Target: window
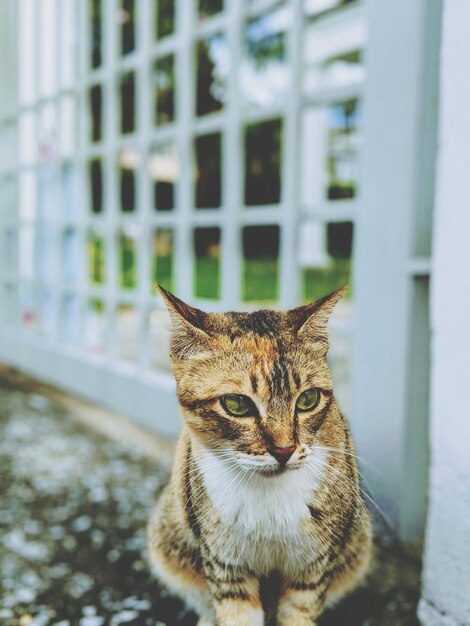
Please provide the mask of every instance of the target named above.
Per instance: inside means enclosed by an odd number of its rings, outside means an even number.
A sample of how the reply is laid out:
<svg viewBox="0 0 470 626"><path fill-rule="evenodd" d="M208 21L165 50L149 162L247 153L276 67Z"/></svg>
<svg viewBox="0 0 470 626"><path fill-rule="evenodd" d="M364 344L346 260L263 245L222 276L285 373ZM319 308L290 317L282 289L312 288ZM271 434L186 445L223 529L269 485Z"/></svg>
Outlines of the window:
<svg viewBox="0 0 470 626"><path fill-rule="evenodd" d="M220 260L221 252L220 248L221 240L221 232L219 227L211 227L209 228L198 228L194 230L194 253L195 257L194 292L195 296L199 298L212 299L218 299L220 296Z"/></svg>
<svg viewBox="0 0 470 626"><path fill-rule="evenodd" d="M175 0L154 0L155 10L155 27L156 39L162 39L174 33L175 29Z"/></svg>
<svg viewBox="0 0 470 626"><path fill-rule="evenodd" d="M274 120L251 125L246 128L245 135L245 204L248 206L274 204L280 202L281 186L281 139L282 125L280 120Z"/></svg>
<svg viewBox="0 0 470 626"><path fill-rule="evenodd" d="M197 74L196 112L198 116L202 116L219 111L223 108L225 102L228 76L230 69L230 61L228 48L225 35L218 34L211 37L201 40L196 44Z"/></svg>
<svg viewBox="0 0 470 626"><path fill-rule="evenodd" d="M221 133L215 133L213 134L200 136L195 139L196 165L195 207L199 209L206 208L219 208L221 204L221 188L222 184L221 165Z"/></svg>
<svg viewBox="0 0 470 626"><path fill-rule="evenodd" d="M0 121L0 236L9 257L17 259L9 281L0 284L12 321L29 332L55 334L58 341L72 345L90 355L133 363L136 367L169 367L164 357L166 330L162 303L154 288L156 282L192 303L210 310L292 306L301 285L303 299L310 300L348 281L350 274L362 133L361 91L365 76L363 57L365 24L360 10L345 10L338 21L320 15L345 4L342 0L260 1L194 0L188 13L186 0L118 0L109 3L102 0L18 0L18 113ZM291 65L301 52L294 47L303 39L306 43L296 73ZM10 154L18 134L18 168ZM159 344L148 350L142 337L155 337Z"/></svg>
<svg viewBox="0 0 470 626"><path fill-rule="evenodd" d="M174 121L175 115L175 89L174 66L174 55L169 55L155 61L154 66L155 114L154 120L156 125L162 125Z"/></svg>
<svg viewBox="0 0 470 626"><path fill-rule="evenodd" d="M153 188L152 192L153 206L156 211L170 211L175 207L176 195L176 187L179 174L179 167L177 158L176 147L174 143L169 143L165 144L156 144L151 149L148 164L148 168Z"/></svg>

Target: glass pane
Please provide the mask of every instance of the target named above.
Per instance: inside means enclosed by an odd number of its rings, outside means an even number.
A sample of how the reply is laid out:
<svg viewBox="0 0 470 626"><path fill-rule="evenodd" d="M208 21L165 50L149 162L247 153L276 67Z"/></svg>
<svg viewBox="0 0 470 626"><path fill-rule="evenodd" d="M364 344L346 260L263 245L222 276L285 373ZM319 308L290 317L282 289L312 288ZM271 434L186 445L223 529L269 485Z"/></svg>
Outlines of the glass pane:
<svg viewBox="0 0 470 626"><path fill-rule="evenodd" d="M60 115L59 151L62 157L68 157L75 156L77 148L77 112L76 101L73 96L65 96L61 98L59 107Z"/></svg>
<svg viewBox="0 0 470 626"><path fill-rule="evenodd" d="M136 240L122 233L119 239L119 284L122 289L132 289L136 288L137 282L137 253Z"/></svg>
<svg viewBox="0 0 470 626"><path fill-rule="evenodd" d="M37 156L36 126L34 113L30 112L24 112L19 119L19 158L21 164L26 164L33 163Z"/></svg>
<svg viewBox="0 0 470 626"><path fill-rule="evenodd" d="M153 68L154 96L155 101L154 124L161 125L174 121L175 115L175 87L174 64L174 55L171 54L155 61Z"/></svg>
<svg viewBox="0 0 470 626"><path fill-rule="evenodd" d="M8 228L10 229L3 231L4 259L4 264L10 272L16 272L18 264L18 234L16 230Z"/></svg>
<svg viewBox="0 0 470 626"><path fill-rule="evenodd" d="M102 101L103 90L101 85L96 85L90 88L89 93L90 119L90 133L92 142L97 142L103 140L103 118L102 114L103 100Z"/></svg>
<svg viewBox="0 0 470 626"><path fill-rule="evenodd" d="M343 222L341 223L332 223L322 226L326 251L326 258L323 264L304 268L304 296L306 301L313 301L342 286L350 283L353 235L353 222ZM319 242L309 242L313 245ZM348 289L347 297L351 295Z"/></svg>
<svg viewBox="0 0 470 626"><path fill-rule="evenodd" d="M58 188L56 172L52 162L47 162L39 166L38 173L38 204L38 215L47 219L53 218L56 214L56 210L58 207Z"/></svg>
<svg viewBox="0 0 470 626"><path fill-rule="evenodd" d="M55 333L56 327L54 320L54 305L53 298L51 292L47 291L41 294L40 301L40 328L42 332L47 335L51 335Z"/></svg>
<svg viewBox="0 0 470 626"><path fill-rule="evenodd" d="M285 31L289 24L291 16L291 7L284 6L248 22L245 29L244 52L244 58L240 70L240 89L245 101L250 104L260 106L269 106L278 103L288 91L290 74L286 58L286 40Z"/></svg>
<svg viewBox="0 0 470 626"><path fill-rule="evenodd" d="M16 176L11 175L2 179L0 183L0 225L2 216L7 216L7 222L14 216L15 218L18 214L18 197L22 191L18 189L18 182Z"/></svg>
<svg viewBox="0 0 470 626"><path fill-rule="evenodd" d="M60 14L60 56L59 60L60 64L60 79L62 87L69 87L73 86L76 72L76 58L78 46L78 39L76 34L77 12L77 4L75 0L59 0Z"/></svg>
<svg viewBox="0 0 470 626"><path fill-rule="evenodd" d="M158 211L168 211L173 209L175 205L175 200L176 184L179 173L179 166L177 156L176 145L172 143L153 145L149 158L148 167L150 176L153 183L153 194L154 208Z"/></svg>
<svg viewBox="0 0 470 626"><path fill-rule="evenodd" d="M73 296L65 296L62 302L62 312L61 321L62 325L61 332L62 338L65 343L76 345L78 344L79 334L79 321L80 305L77 297Z"/></svg>
<svg viewBox="0 0 470 626"><path fill-rule="evenodd" d="M220 247L221 237L220 228L216 227L210 228L195 228L194 234L195 269L194 280L194 293L198 298L219 299L220 295L220 260L221 252Z"/></svg>
<svg viewBox="0 0 470 626"><path fill-rule="evenodd" d="M149 317L149 341L150 363L151 367L160 370L171 371L171 364L169 356L169 322L167 311L156 307L151 309Z"/></svg>
<svg viewBox="0 0 470 626"><path fill-rule="evenodd" d="M38 29L36 28L35 5L37 6L35 0L19 0L18 5L18 20L21 25L17 32L18 36L18 64L19 68L18 79L18 86L19 100L21 104L27 104L33 101L35 94L36 41L38 33Z"/></svg>
<svg viewBox="0 0 470 626"><path fill-rule="evenodd" d="M120 184L120 194L121 210L124 212L133 212L136 208L136 170L139 164L139 154L133 149L126 148L121 151L118 156L118 160Z"/></svg>
<svg viewBox="0 0 470 626"><path fill-rule="evenodd" d="M34 228L30 225L20 227L19 238L18 272L22 280L32 281L34 277L34 248L34 234L35 236ZM4 266L11 269L11 264L15 258L8 256L12 253L6 250L7 262Z"/></svg>
<svg viewBox="0 0 470 626"><path fill-rule="evenodd" d="M52 95L56 88L56 83L58 75L58 62L59 56L57 53L57 11L56 0L42 0L40 4L39 17L39 30L38 30L40 42L39 58L40 64L39 78L40 94L46 97Z"/></svg>
<svg viewBox="0 0 470 626"><path fill-rule="evenodd" d="M88 240L89 248L88 252L89 270L89 280L92 285L100 285L104 284L105 276L105 257L104 259L105 246L104 237L97 233L91 233Z"/></svg>
<svg viewBox="0 0 470 626"><path fill-rule="evenodd" d="M2 302L2 321L6 322L7 325L16 325L19 317L18 306L19 305L18 298L18 290L16 286L10 285L0 286L0 298Z"/></svg>
<svg viewBox="0 0 470 626"><path fill-rule="evenodd" d="M102 64L103 58L102 52L103 34L103 4L102 0L90 0L89 8L90 14L90 32L91 36L90 49L90 61L92 68L97 68Z"/></svg>
<svg viewBox="0 0 470 626"><path fill-rule="evenodd" d="M153 291L153 285L157 283L170 291L173 291L173 241L174 237L172 229L159 229L154 232L152 258L153 262L152 269L152 293Z"/></svg>
<svg viewBox="0 0 470 626"><path fill-rule="evenodd" d="M89 177L90 201L91 211L94 213L101 213L104 207L103 200L103 168L101 159L95 159L89 162Z"/></svg>
<svg viewBox="0 0 470 626"><path fill-rule="evenodd" d="M275 204L280 201L281 191L281 156L282 124L281 120L272 120L247 126L245 134L245 202L246 206Z"/></svg>
<svg viewBox="0 0 470 626"><path fill-rule="evenodd" d="M196 45L197 63L197 79L196 112L198 116L201 116L218 111L222 109L226 98L227 85L226 85L230 69L230 58L228 46L225 36L221 34L218 34L198 41Z"/></svg>
<svg viewBox="0 0 470 626"><path fill-rule="evenodd" d="M38 318L37 309L37 303L34 294L34 290L31 284L25 284L23 283L20 288L20 301L19 301L21 325L24 329L31 330L35 330L37 327Z"/></svg>
<svg viewBox="0 0 470 626"><path fill-rule="evenodd" d="M251 226L243 228L243 301L276 301L278 297L279 278L278 273L280 229L276 224L267 226Z"/></svg>
<svg viewBox="0 0 470 626"><path fill-rule="evenodd" d="M61 265L64 284L68 287L73 286L78 281L79 251L78 247L79 243L77 233L72 229L66 229L63 235L62 244L62 256Z"/></svg>
<svg viewBox="0 0 470 626"><path fill-rule="evenodd" d="M135 131L135 73L131 71L121 75L120 86L120 126L122 134L127 134Z"/></svg>
<svg viewBox="0 0 470 626"><path fill-rule="evenodd" d="M346 102L335 103L328 107L327 122L327 155L328 179L326 193L328 200L341 200L356 197L358 176L358 155L360 144L361 108L358 100L351 100Z"/></svg>
<svg viewBox="0 0 470 626"><path fill-rule="evenodd" d="M36 172L29 170L22 170L19 175L19 186L18 190L19 194L19 207L21 220L30 221L34 219L36 212Z"/></svg>
<svg viewBox="0 0 470 626"><path fill-rule="evenodd" d="M200 19L204 19L216 14L220 12L224 9L224 0L198 0L198 14Z"/></svg>
<svg viewBox="0 0 470 626"><path fill-rule="evenodd" d="M174 33L175 29L175 0L156 0L155 5L155 20L156 18L155 28L156 38L161 39Z"/></svg>
<svg viewBox="0 0 470 626"><path fill-rule="evenodd" d="M135 49L136 43L135 31L136 27L136 4L135 0L121 0L121 9L118 15L118 20L121 26L121 53L124 55L130 53Z"/></svg>
<svg viewBox="0 0 470 626"><path fill-rule="evenodd" d="M0 127L0 177L5 171L11 176L16 166L16 162L12 158L12 151L16 152L18 136L17 135L17 129L18 125L16 119L9 118L10 120L4 120Z"/></svg>
<svg viewBox="0 0 470 626"><path fill-rule="evenodd" d="M37 231L38 243L38 253L36 269L38 277L40 281L49 284L53 281L54 275L53 260L54 244L51 230L44 226L40 226Z"/></svg>
<svg viewBox="0 0 470 626"><path fill-rule="evenodd" d="M79 198L78 170L76 164L71 161L64 161L61 167L61 213L70 218L78 214Z"/></svg>
<svg viewBox="0 0 470 626"><path fill-rule="evenodd" d="M126 360L135 361L137 357L138 321L138 317L136 309L132 305L122 304L117 307L117 340L118 356Z"/></svg>
<svg viewBox="0 0 470 626"><path fill-rule="evenodd" d="M196 167L195 204L196 208L218 208L221 204L221 133L215 133L213 134L200 136L195 139Z"/></svg>
<svg viewBox="0 0 470 626"><path fill-rule="evenodd" d="M88 303L85 313L85 326L84 341L86 349L92 353L99 354L105 352L105 347L107 324L107 319L104 302L99 299L91 299Z"/></svg>

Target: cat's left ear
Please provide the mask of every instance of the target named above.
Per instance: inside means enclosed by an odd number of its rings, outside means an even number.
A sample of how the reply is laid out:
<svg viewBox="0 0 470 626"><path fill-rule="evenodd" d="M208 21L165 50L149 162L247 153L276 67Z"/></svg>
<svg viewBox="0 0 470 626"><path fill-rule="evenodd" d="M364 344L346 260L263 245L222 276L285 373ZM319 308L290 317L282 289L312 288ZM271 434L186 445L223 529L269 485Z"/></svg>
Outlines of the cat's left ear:
<svg viewBox="0 0 470 626"><path fill-rule="evenodd" d="M292 330L299 336L305 337L311 341L324 343L328 346L328 340L327 325L335 305L345 294L348 286L344 286L339 289L313 303L298 307L288 312L289 319Z"/></svg>
<svg viewBox="0 0 470 626"><path fill-rule="evenodd" d="M172 356L179 358L183 358L197 354L206 350L209 343L209 336L205 330L205 326L208 314L203 311L191 306L187 304L159 285L155 285L165 301L172 323L172 332L170 346Z"/></svg>

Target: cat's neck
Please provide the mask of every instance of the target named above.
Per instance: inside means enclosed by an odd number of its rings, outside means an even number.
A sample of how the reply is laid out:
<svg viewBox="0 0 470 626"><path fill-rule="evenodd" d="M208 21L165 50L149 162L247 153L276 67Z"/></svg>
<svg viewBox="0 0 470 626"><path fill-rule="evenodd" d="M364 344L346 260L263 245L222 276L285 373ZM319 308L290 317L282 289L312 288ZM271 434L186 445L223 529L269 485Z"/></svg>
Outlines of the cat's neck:
<svg viewBox="0 0 470 626"><path fill-rule="evenodd" d="M308 504L313 504L323 469L327 461L324 453L310 459L299 469L287 471L275 476L267 476L239 467L228 452L213 452L196 443L193 448L193 456L202 475L207 493L222 520L227 523L247 532L254 532L275 536L297 532L299 524L309 516Z"/></svg>

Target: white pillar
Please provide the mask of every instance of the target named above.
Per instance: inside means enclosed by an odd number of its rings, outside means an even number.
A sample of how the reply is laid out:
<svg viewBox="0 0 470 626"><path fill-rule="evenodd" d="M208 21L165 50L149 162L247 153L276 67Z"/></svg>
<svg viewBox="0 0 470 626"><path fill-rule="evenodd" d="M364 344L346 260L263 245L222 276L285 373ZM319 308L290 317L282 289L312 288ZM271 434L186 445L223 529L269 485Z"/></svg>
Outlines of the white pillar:
<svg viewBox="0 0 470 626"><path fill-rule="evenodd" d="M470 4L464 0L447 0L445 4L442 38L440 101L439 147L433 249L433 279L431 295L432 348L430 444L431 448L431 472L422 597L419 612L422 623L426 625L465 626L470 623L470 393L469 376L470 334L470 116L468 106L470 98L470 83L468 79L470 52Z"/></svg>
<svg viewBox="0 0 470 626"><path fill-rule="evenodd" d="M355 321L351 423L359 453L368 462L362 469L373 489L375 498L391 519L394 527L404 540L418 537L424 526L428 465L427 458L428 338L427 317L427 295L434 181L440 15L440 0L396 0L392 1L369 0L367 7L369 38L366 54L368 77L365 93L363 170L355 237L354 283Z"/></svg>

